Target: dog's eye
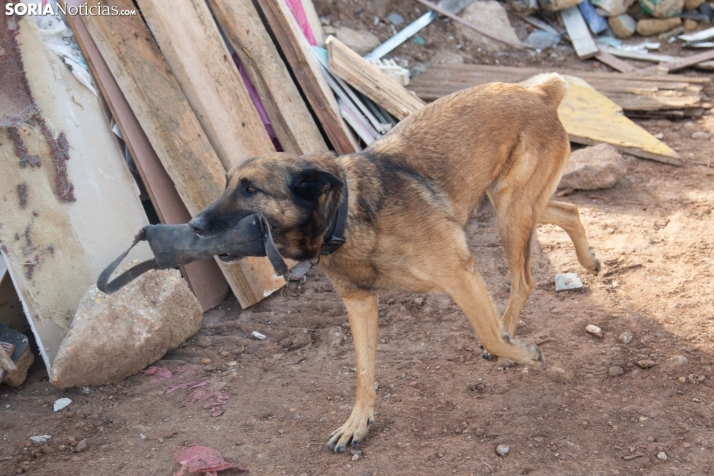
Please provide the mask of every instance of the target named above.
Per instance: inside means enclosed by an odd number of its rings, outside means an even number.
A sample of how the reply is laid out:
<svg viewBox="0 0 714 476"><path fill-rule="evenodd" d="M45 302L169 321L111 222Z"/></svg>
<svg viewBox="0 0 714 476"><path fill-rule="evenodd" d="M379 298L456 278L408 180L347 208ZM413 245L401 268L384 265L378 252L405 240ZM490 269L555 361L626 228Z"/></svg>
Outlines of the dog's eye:
<svg viewBox="0 0 714 476"><path fill-rule="evenodd" d="M256 188L252 186L248 186L246 189L247 192L251 194L256 192L257 189Z"/></svg>

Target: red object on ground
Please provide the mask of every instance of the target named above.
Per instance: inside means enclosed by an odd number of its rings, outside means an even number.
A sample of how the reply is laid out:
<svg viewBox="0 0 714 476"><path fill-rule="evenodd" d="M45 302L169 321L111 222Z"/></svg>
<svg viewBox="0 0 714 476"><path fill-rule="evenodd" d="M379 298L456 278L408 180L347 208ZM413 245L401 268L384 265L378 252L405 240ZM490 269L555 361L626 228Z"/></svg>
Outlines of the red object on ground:
<svg viewBox="0 0 714 476"><path fill-rule="evenodd" d="M227 463L223 458L220 452L214 449L197 445L191 445L175 452L172 458L182 466L179 472L173 476L186 476L190 473L204 473L208 476L217 476L216 472L228 469L236 469L242 472L249 472L237 463Z"/></svg>

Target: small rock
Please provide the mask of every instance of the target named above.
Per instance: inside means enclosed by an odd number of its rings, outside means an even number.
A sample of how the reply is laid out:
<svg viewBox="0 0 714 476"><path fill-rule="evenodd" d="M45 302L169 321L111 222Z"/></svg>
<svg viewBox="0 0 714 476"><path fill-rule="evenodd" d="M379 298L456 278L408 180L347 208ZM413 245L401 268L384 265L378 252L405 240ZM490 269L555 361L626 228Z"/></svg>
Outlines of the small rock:
<svg viewBox="0 0 714 476"><path fill-rule="evenodd" d="M50 440L51 439L51 435L39 435L37 436L32 436L28 439L33 443L31 444L43 444Z"/></svg>
<svg viewBox="0 0 714 476"><path fill-rule="evenodd" d="M710 139L711 135L709 133L702 131L697 131L692 134L692 139L701 140L706 140Z"/></svg>
<svg viewBox="0 0 714 476"><path fill-rule="evenodd" d="M695 20L689 19L685 19L683 23L684 31L687 32L691 32L696 30L698 26L698 24Z"/></svg>
<svg viewBox="0 0 714 476"><path fill-rule="evenodd" d="M263 340L267 337L263 334L257 331L252 331L251 335L257 339L259 340Z"/></svg>
<svg viewBox="0 0 714 476"><path fill-rule="evenodd" d="M67 440L70 445L75 445L76 447L76 440L73 436L69 436L68 435Z"/></svg>
<svg viewBox="0 0 714 476"><path fill-rule="evenodd" d="M608 19L608 23L614 34L619 38L623 39L631 37L634 33L636 29L636 22L630 15L622 14L621 15L613 16Z"/></svg>
<svg viewBox="0 0 714 476"><path fill-rule="evenodd" d="M703 4L705 0L685 0L683 8L685 9L683 10L693 10L698 8Z"/></svg>
<svg viewBox="0 0 714 476"><path fill-rule="evenodd" d="M657 364L654 360L650 359L644 359L636 362L637 366L643 369L648 369L653 367Z"/></svg>
<svg viewBox="0 0 714 476"><path fill-rule="evenodd" d="M231 353L234 355L238 355L242 354L245 350L245 346L241 345L241 346L232 350Z"/></svg>
<svg viewBox="0 0 714 476"><path fill-rule="evenodd" d="M607 144L599 144L597 145L583 148L572 153L565 171L558 186L558 189L590 190L611 188L626 175L627 169L620 153L614 146Z"/></svg>
<svg viewBox="0 0 714 476"><path fill-rule="evenodd" d="M638 21L636 31L642 36L650 36L666 32L681 25L682 21L679 17L674 18L660 19L643 19Z"/></svg>
<svg viewBox="0 0 714 476"><path fill-rule="evenodd" d="M576 273L565 273L563 274L556 274L555 278L555 282L556 292L561 292L561 291L582 289L583 285L582 281Z"/></svg>
<svg viewBox="0 0 714 476"><path fill-rule="evenodd" d="M163 356L169 350L176 348L200 329L202 314L201 306L178 270L152 270L142 275L114 294L106 295L93 286L89 289L80 302L71 327L61 344L50 373L50 383L61 388L90 385L102 385L121 380L140 371Z"/></svg>
<svg viewBox="0 0 714 476"><path fill-rule="evenodd" d="M604 337L603 332L601 328L595 325L591 324L590 324L586 326L585 330L590 334L597 337L602 339Z"/></svg>
<svg viewBox="0 0 714 476"><path fill-rule="evenodd" d="M620 366L613 366L609 368L608 374L609 376L614 377L619 376L624 374L624 369Z"/></svg>
<svg viewBox="0 0 714 476"><path fill-rule="evenodd" d="M210 347L212 344L210 337L206 336L199 336L195 341L196 345L203 348Z"/></svg>
<svg viewBox="0 0 714 476"><path fill-rule="evenodd" d="M341 26L334 29L334 36L343 43L358 54L362 56L370 52L382 43L381 42L378 37L366 30L356 30L343 26Z"/></svg>
<svg viewBox="0 0 714 476"><path fill-rule="evenodd" d="M565 382L567 379L567 374L564 369L556 366L552 366L548 368L547 372L550 378L557 382Z"/></svg>
<svg viewBox="0 0 714 476"><path fill-rule="evenodd" d="M667 454L664 452L659 452L657 455L657 459L662 461L666 461L668 458Z"/></svg>
<svg viewBox="0 0 714 476"><path fill-rule="evenodd" d="M476 25L489 32L496 34L501 37L516 42L520 41L508 18L505 8L499 2L491 0L483 1L477 0L466 7L460 15L463 19ZM508 50L510 46L489 38L462 24L457 24L456 26L459 33L472 43L474 47L480 47L487 51L495 52Z"/></svg>
<svg viewBox="0 0 714 476"><path fill-rule="evenodd" d="M554 47L560 42L561 36L557 34L550 32L537 29L528 35L528 36L524 42L536 48L542 50L549 48Z"/></svg>
<svg viewBox="0 0 714 476"><path fill-rule="evenodd" d="M51 445L47 445L41 450L46 454L50 454L55 452L55 449L50 446Z"/></svg>
<svg viewBox="0 0 714 476"><path fill-rule="evenodd" d="M70 411L66 412L64 416L69 419L70 419L74 417L74 413Z"/></svg>
<svg viewBox="0 0 714 476"><path fill-rule="evenodd" d="M55 412L59 411L63 409L72 403L72 400L68 398L60 398L54 401L54 410Z"/></svg>
<svg viewBox="0 0 714 476"><path fill-rule="evenodd" d="M229 352L224 350L225 351L221 351L220 354L223 357L225 357L229 355Z"/></svg>
<svg viewBox="0 0 714 476"><path fill-rule="evenodd" d="M396 13L392 13L387 16L387 18L393 25L397 26L403 23L404 19L400 14Z"/></svg>
<svg viewBox="0 0 714 476"><path fill-rule="evenodd" d="M669 359L669 362L675 366L679 367L683 367L687 365L688 363L688 359L686 356L680 355L675 355Z"/></svg>
<svg viewBox="0 0 714 476"><path fill-rule="evenodd" d="M500 456L504 456L508 454L510 452L510 448L507 445L503 444L498 444L495 449L496 453Z"/></svg>
<svg viewBox="0 0 714 476"><path fill-rule="evenodd" d="M620 335L618 339L621 343L625 344L629 344L632 340L633 339L633 335L630 331L625 331Z"/></svg>
<svg viewBox="0 0 714 476"><path fill-rule="evenodd" d="M203 365L207 365L211 363L211 359L209 358L203 358L202 357L201 362Z"/></svg>
<svg viewBox="0 0 714 476"><path fill-rule="evenodd" d="M644 13L653 17L661 19L671 19L680 15L685 4L685 0L639 0L639 5Z"/></svg>
<svg viewBox="0 0 714 476"><path fill-rule="evenodd" d="M57 446L57 450L60 451L65 451L66 449L66 445L61 444Z"/></svg>
<svg viewBox="0 0 714 476"><path fill-rule="evenodd" d="M363 456L363 452L364 451L352 448L351 447L350 452L353 455Z"/></svg>
<svg viewBox="0 0 714 476"><path fill-rule="evenodd" d="M72 456L71 459L72 462L77 462L81 461L81 458L78 456Z"/></svg>
<svg viewBox="0 0 714 476"><path fill-rule="evenodd" d="M354 454L351 459L353 461L357 461L360 457L359 455L355 454Z"/></svg>
<svg viewBox="0 0 714 476"><path fill-rule="evenodd" d="M76 452L79 453L86 451L87 447L87 444L86 439L82 439L77 445L75 449Z"/></svg>

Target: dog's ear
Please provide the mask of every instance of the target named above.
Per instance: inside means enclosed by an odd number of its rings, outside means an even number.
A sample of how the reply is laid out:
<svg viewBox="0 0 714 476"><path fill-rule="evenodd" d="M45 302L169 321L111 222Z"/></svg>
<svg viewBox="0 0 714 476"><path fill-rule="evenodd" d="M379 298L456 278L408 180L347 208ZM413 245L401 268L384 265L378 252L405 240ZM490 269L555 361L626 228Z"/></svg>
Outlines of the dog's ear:
<svg viewBox="0 0 714 476"><path fill-rule="evenodd" d="M334 191L339 191L344 185L341 179L329 172L315 165L312 165L299 171L294 183L293 188L297 196L309 202L316 202L319 198L328 193Z"/></svg>

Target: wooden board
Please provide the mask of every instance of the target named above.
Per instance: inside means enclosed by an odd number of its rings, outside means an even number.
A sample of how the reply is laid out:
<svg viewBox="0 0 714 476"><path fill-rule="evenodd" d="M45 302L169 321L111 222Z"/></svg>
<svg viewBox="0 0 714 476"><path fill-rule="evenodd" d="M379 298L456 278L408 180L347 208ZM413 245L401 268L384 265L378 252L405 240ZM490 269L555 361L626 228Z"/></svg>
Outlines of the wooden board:
<svg viewBox="0 0 714 476"><path fill-rule="evenodd" d="M671 71L676 71L690 67L695 66L708 61L714 60L714 49L710 50L683 58L673 60L659 65L655 68L657 72L665 73L665 74Z"/></svg>
<svg viewBox="0 0 714 476"><path fill-rule="evenodd" d="M284 0L258 0L261 9L290 67L310 105L333 147L340 154L352 153L360 149L359 145L351 131L341 117L336 100L322 73L311 48L287 6Z"/></svg>
<svg viewBox="0 0 714 476"><path fill-rule="evenodd" d="M95 81L99 88L128 148L154 207L162 223L171 224L181 224L190 220L191 216L143 130L88 32L80 16L67 15L67 21L74 33ZM212 258L193 262L180 268L204 312L220 304L230 288L217 263ZM81 0L72 0L64 3L74 6L81 4Z"/></svg>
<svg viewBox="0 0 714 476"><path fill-rule="evenodd" d="M601 62L620 72L629 73L639 70L632 65L620 59L605 51L600 50L595 56L596 59Z"/></svg>
<svg viewBox="0 0 714 476"><path fill-rule="evenodd" d="M318 151L327 150L327 146L311 114L303 100L280 55L264 26L251 0L208 0L209 5L218 23L229 42L238 55L258 93L279 141L285 151L301 155Z"/></svg>
<svg viewBox="0 0 714 476"><path fill-rule="evenodd" d="M328 53L328 67L330 71L376 103L401 120L424 107L424 103L413 95L406 89L360 56L334 37L330 36L326 42Z"/></svg>
<svg viewBox="0 0 714 476"><path fill-rule="evenodd" d="M576 53L580 59L584 59L592 57L600 50L592 38L590 31L578 7L574 6L560 12L561 20L565 26Z"/></svg>
<svg viewBox="0 0 714 476"><path fill-rule="evenodd" d="M702 88L711 83L711 78L677 75L658 75L648 76L635 73L590 72L566 70L555 70L560 73L580 77L623 108L626 112L641 111L662 111L705 107L702 103ZM482 65L437 65L413 80L408 89L414 91L422 99L430 101L468 87L495 82L517 83L537 74L554 71L549 69L518 67L509 67Z"/></svg>
<svg viewBox="0 0 714 476"><path fill-rule="evenodd" d="M225 187L225 171L179 86L140 16L90 16L83 17L83 21L130 105L190 213L195 215L217 198ZM284 280L276 276L267 259L247 259L233 265L220 264L232 290L243 307L254 304L284 285ZM120 10L132 9L131 0L105 0L100 5L116 6Z"/></svg>
<svg viewBox="0 0 714 476"><path fill-rule="evenodd" d="M168 2L164 0L136 0L142 13L169 67L225 169L229 170L246 159L265 153L274 152L274 146L254 105L204 0L187 0L179 2Z"/></svg>

